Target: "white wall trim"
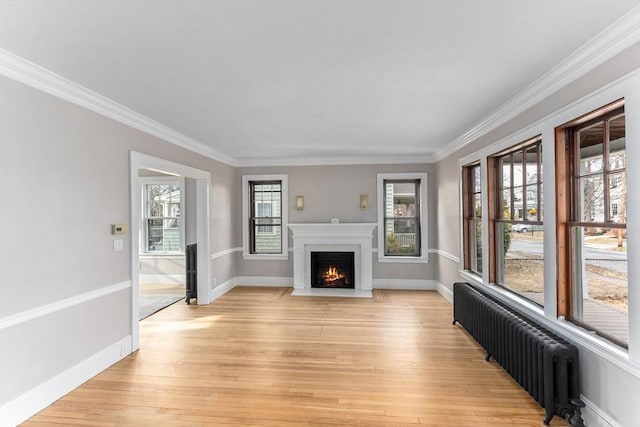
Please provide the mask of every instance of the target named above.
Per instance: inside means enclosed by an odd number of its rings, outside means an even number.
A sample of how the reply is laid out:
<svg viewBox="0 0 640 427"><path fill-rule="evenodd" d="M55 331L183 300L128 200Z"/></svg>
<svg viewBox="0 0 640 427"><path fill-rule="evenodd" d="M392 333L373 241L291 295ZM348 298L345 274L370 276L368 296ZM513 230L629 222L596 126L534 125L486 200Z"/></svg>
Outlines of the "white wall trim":
<svg viewBox="0 0 640 427"><path fill-rule="evenodd" d="M429 253L434 253L439 255L456 263L460 263L460 259L459 257L439 249L429 249Z"/></svg>
<svg viewBox="0 0 640 427"><path fill-rule="evenodd" d="M221 284L210 290L209 300L212 302L219 298L226 293L231 290L236 286L236 278L233 278Z"/></svg>
<svg viewBox="0 0 640 427"><path fill-rule="evenodd" d="M14 426L24 421L96 375L131 353L131 337L127 336L50 379L42 383L18 397L6 403L0 407L0 427L6 427Z"/></svg>
<svg viewBox="0 0 640 427"><path fill-rule="evenodd" d="M235 167L237 163L235 159L209 146L149 118L65 78L4 49L0 49L0 74L67 101L146 133L154 136L196 153Z"/></svg>
<svg viewBox="0 0 640 427"><path fill-rule="evenodd" d="M242 247L234 247L236 248L232 248L221 251L211 254L211 260L212 260L237 252L242 252Z"/></svg>
<svg viewBox="0 0 640 427"><path fill-rule="evenodd" d="M383 289L406 290L436 290L438 282L434 280L416 279L373 279L373 289Z"/></svg>
<svg viewBox="0 0 640 427"><path fill-rule="evenodd" d="M632 45L640 41L640 6L637 6L606 28L532 83L447 146L432 157L437 162L452 154L472 142L492 131L574 81L578 79Z"/></svg>
<svg viewBox="0 0 640 427"><path fill-rule="evenodd" d="M622 427L621 425L613 420L591 401L583 395L581 395L580 398L585 403L585 407L582 411L583 418L586 426L595 427Z"/></svg>
<svg viewBox="0 0 640 427"><path fill-rule="evenodd" d="M435 162L434 156L430 154L418 154L411 156L365 156L343 157L301 157L268 159L250 158L241 158L236 160L236 167L260 167L283 166L325 166L348 165L371 165L394 164L427 164Z"/></svg>
<svg viewBox="0 0 640 427"><path fill-rule="evenodd" d="M239 276L235 278L235 286L253 286L276 287L293 287L293 277L278 277L256 276Z"/></svg>
<svg viewBox="0 0 640 427"><path fill-rule="evenodd" d="M440 295L444 298L451 304L453 304L453 293L451 289L445 285L439 282L438 282L437 286L437 290Z"/></svg>
<svg viewBox="0 0 640 427"><path fill-rule="evenodd" d="M139 283L152 284L186 284L186 274L139 274Z"/></svg>
<svg viewBox="0 0 640 427"><path fill-rule="evenodd" d="M131 287L131 281L126 281L81 294L59 301L51 303L1 318L0 321L0 330L4 329L59 311L120 291Z"/></svg>

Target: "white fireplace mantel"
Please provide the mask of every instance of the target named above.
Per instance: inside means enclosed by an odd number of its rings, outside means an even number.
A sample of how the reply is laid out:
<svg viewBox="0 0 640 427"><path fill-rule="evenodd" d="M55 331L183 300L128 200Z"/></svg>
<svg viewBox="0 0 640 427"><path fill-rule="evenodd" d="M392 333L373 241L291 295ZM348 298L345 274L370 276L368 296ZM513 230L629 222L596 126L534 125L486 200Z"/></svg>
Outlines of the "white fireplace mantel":
<svg viewBox="0 0 640 427"><path fill-rule="evenodd" d="M372 223L290 223L287 225L291 229L293 241L294 287L293 295L318 295L329 294L331 290L317 289L318 292L311 292L311 251L354 252L355 282L355 290L341 290L337 293L352 296L371 296L372 286L372 246L373 232L377 224Z"/></svg>

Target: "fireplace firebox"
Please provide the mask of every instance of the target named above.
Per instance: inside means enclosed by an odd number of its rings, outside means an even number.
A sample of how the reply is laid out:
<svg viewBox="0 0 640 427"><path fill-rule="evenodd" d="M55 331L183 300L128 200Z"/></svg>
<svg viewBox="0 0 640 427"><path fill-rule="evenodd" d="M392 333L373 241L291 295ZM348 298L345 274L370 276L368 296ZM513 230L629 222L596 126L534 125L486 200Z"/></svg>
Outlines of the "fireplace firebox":
<svg viewBox="0 0 640 427"><path fill-rule="evenodd" d="M355 289L355 283L354 252L311 252L311 288L346 288Z"/></svg>

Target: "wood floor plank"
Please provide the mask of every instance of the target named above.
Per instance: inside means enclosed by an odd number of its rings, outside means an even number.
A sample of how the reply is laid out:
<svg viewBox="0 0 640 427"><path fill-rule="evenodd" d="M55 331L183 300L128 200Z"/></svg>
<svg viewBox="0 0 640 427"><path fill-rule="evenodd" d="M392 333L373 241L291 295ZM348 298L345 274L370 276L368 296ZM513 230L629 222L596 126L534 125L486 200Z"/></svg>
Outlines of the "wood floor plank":
<svg viewBox="0 0 640 427"><path fill-rule="evenodd" d="M93 426L246 426L347 426L540 426L544 415L537 403L494 362L485 362L483 351L463 329L451 325L451 306L436 292L376 290L372 299L348 298L292 297L289 288L237 287L208 306L176 304L141 322L139 350L84 384L26 422L24 426L80 425ZM552 426L567 425L555 416Z"/></svg>

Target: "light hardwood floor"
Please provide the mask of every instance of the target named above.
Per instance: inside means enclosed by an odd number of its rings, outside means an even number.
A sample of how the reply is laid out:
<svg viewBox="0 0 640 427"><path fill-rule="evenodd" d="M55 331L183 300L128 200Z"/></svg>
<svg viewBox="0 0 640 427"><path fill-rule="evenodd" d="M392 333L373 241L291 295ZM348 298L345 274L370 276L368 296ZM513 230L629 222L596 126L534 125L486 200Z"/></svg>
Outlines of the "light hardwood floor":
<svg viewBox="0 0 640 427"><path fill-rule="evenodd" d="M141 322L141 349L81 386L26 422L24 426L47 425L125 426L219 426L223 425L288 426L330 425L391 426L410 425L455 426L542 426L543 409L494 362L485 362L483 351L462 328L451 325L452 307L436 292L376 290L373 299L347 298L291 297L291 288L242 288L234 289L208 306L176 304ZM552 425L567 425L555 416Z"/></svg>

